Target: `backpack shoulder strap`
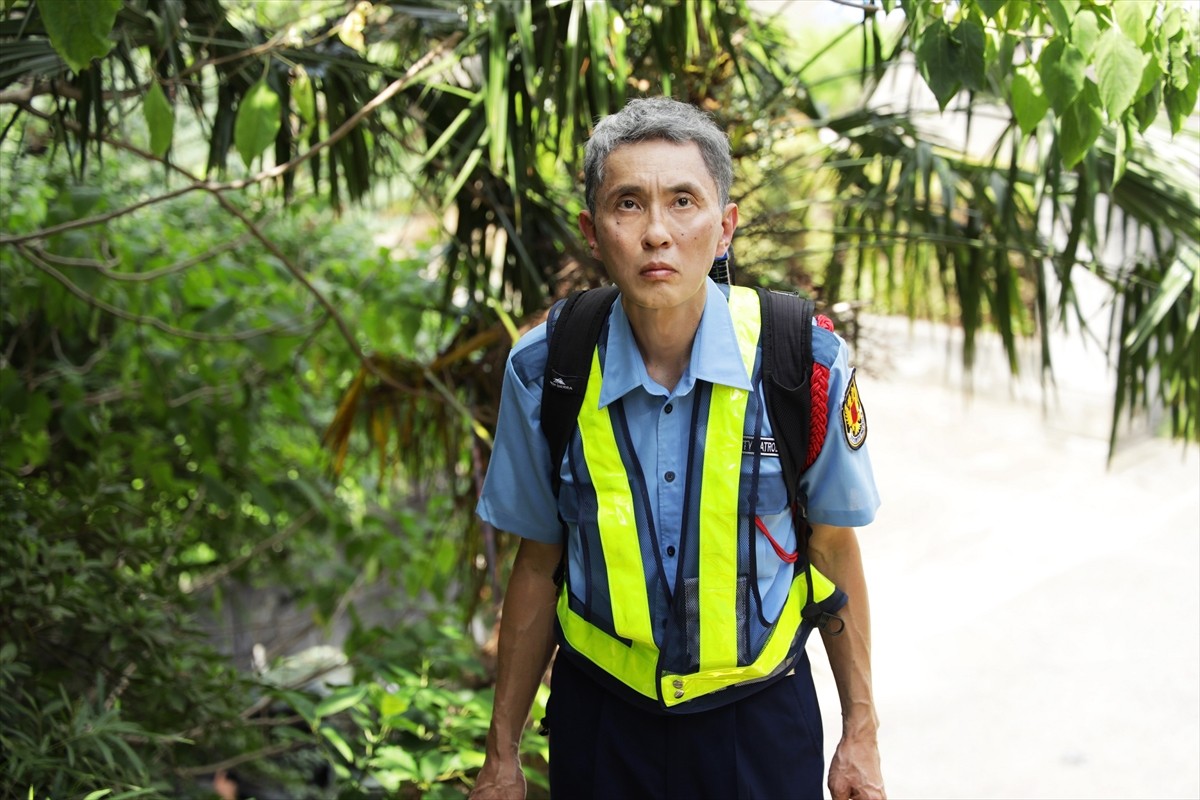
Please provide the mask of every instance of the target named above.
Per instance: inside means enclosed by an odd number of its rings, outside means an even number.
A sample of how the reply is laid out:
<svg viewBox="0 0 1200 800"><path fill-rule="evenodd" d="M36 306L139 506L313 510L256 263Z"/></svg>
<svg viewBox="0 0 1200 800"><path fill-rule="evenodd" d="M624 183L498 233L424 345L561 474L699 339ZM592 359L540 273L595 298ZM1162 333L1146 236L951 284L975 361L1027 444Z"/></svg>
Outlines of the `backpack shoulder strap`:
<svg viewBox="0 0 1200 800"><path fill-rule="evenodd" d="M577 418L586 392L593 354L602 327L618 292L617 287L610 286L573 293L553 307L547 319L548 356L545 369L540 416L542 429L550 448L552 469L552 488L556 496L560 487L559 466L576 427Z"/></svg>
<svg viewBox="0 0 1200 800"><path fill-rule="evenodd" d="M812 435L811 424L814 411L812 333L814 306L812 301L797 295L760 289L762 320L763 383L769 416L779 451L789 498L797 525L797 534L801 549L806 552L810 530L807 519L807 498L800 488L800 478L807 466ZM825 611L815 600L810 560L805 556L802 568L807 576L807 598L800 614L805 623L824 629L831 635L839 635L844 629L844 622L834 613Z"/></svg>
<svg viewBox="0 0 1200 800"><path fill-rule="evenodd" d="M759 288L762 322L763 385L766 394L768 414L778 447L790 502L804 506L807 502L800 490L800 478L806 466L809 449L812 408L811 384L813 367L812 334L813 302L798 295Z"/></svg>

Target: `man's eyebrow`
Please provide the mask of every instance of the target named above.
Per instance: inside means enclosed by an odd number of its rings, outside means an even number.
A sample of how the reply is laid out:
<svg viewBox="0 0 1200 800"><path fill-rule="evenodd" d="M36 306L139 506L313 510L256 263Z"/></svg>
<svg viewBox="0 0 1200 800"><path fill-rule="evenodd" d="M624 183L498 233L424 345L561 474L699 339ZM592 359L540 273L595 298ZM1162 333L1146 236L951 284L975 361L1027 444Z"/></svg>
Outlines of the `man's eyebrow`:
<svg viewBox="0 0 1200 800"><path fill-rule="evenodd" d="M640 184L628 183L612 187L603 193L609 197L620 197L629 194L634 194L636 195L644 193L644 187Z"/></svg>
<svg viewBox="0 0 1200 800"><path fill-rule="evenodd" d="M628 183L612 187L603 193L608 197L620 197L628 194L639 195L644 194L646 190L642 184ZM682 181L667 187L666 192L670 194L687 193L695 195L701 194L702 190L700 184L690 181Z"/></svg>
<svg viewBox="0 0 1200 800"><path fill-rule="evenodd" d="M703 193L699 184L691 181L684 181L673 185L668 188L668 194L688 193L694 195Z"/></svg>

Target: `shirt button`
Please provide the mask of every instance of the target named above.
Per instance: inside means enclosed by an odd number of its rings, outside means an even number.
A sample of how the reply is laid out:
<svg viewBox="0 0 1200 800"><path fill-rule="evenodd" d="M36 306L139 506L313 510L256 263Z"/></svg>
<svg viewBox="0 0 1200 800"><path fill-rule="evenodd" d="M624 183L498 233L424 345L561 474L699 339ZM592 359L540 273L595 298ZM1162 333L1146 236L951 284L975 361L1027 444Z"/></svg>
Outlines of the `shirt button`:
<svg viewBox="0 0 1200 800"><path fill-rule="evenodd" d="M664 479L669 483L674 481L676 476L673 471L669 471L664 474Z"/></svg>
<svg viewBox="0 0 1200 800"><path fill-rule="evenodd" d="M673 546L668 546L666 549L666 554L670 557L674 557L676 553L676 548Z"/></svg>
<svg viewBox="0 0 1200 800"><path fill-rule="evenodd" d="M670 414L673 410L673 404L669 403L665 405L664 410L665 413Z"/></svg>

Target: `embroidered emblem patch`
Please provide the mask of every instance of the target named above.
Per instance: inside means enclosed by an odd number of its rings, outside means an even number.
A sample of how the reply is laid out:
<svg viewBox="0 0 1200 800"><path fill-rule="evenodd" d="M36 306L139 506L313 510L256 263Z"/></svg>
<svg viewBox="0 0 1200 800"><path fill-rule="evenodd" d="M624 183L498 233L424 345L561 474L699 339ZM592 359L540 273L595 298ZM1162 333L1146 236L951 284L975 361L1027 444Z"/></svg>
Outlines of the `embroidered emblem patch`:
<svg viewBox="0 0 1200 800"><path fill-rule="evenodd" d="M856 383L856 371L852 369L850 380L843 399L841 412L843 424L843 429L848 446L853 450L857 450L865 443L867 435L867 422L863 406Z"/></svg>

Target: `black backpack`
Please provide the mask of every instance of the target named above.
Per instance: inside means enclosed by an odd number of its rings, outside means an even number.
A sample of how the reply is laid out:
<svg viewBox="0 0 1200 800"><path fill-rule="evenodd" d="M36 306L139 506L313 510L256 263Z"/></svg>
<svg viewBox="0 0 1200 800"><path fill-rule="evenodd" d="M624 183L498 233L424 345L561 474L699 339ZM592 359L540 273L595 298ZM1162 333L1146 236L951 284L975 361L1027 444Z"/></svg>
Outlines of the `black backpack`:
<svg viewBox="0 0 1200 800"><path fill-rule="evenodd" d="M797 532L808 581L808 598L801 615L805 621L837 636L844 626L841 619L815 604L807 548L807 499L799 485L808 457L812 408L811 384L813 362L812 341L813 301L795 294L757 288L761 308L762 383L766 396L768 415L778 448L790 506L798 511ZM594 349L604 322L617 295L616 286L574 292L552 307L547 319L548 358L545 368L540 421L551 452L553 494L557 497L561 482L558 469L577 426L577 419L586 391ZM566 549L554 580L560 584L565 576Z"/></svg>

